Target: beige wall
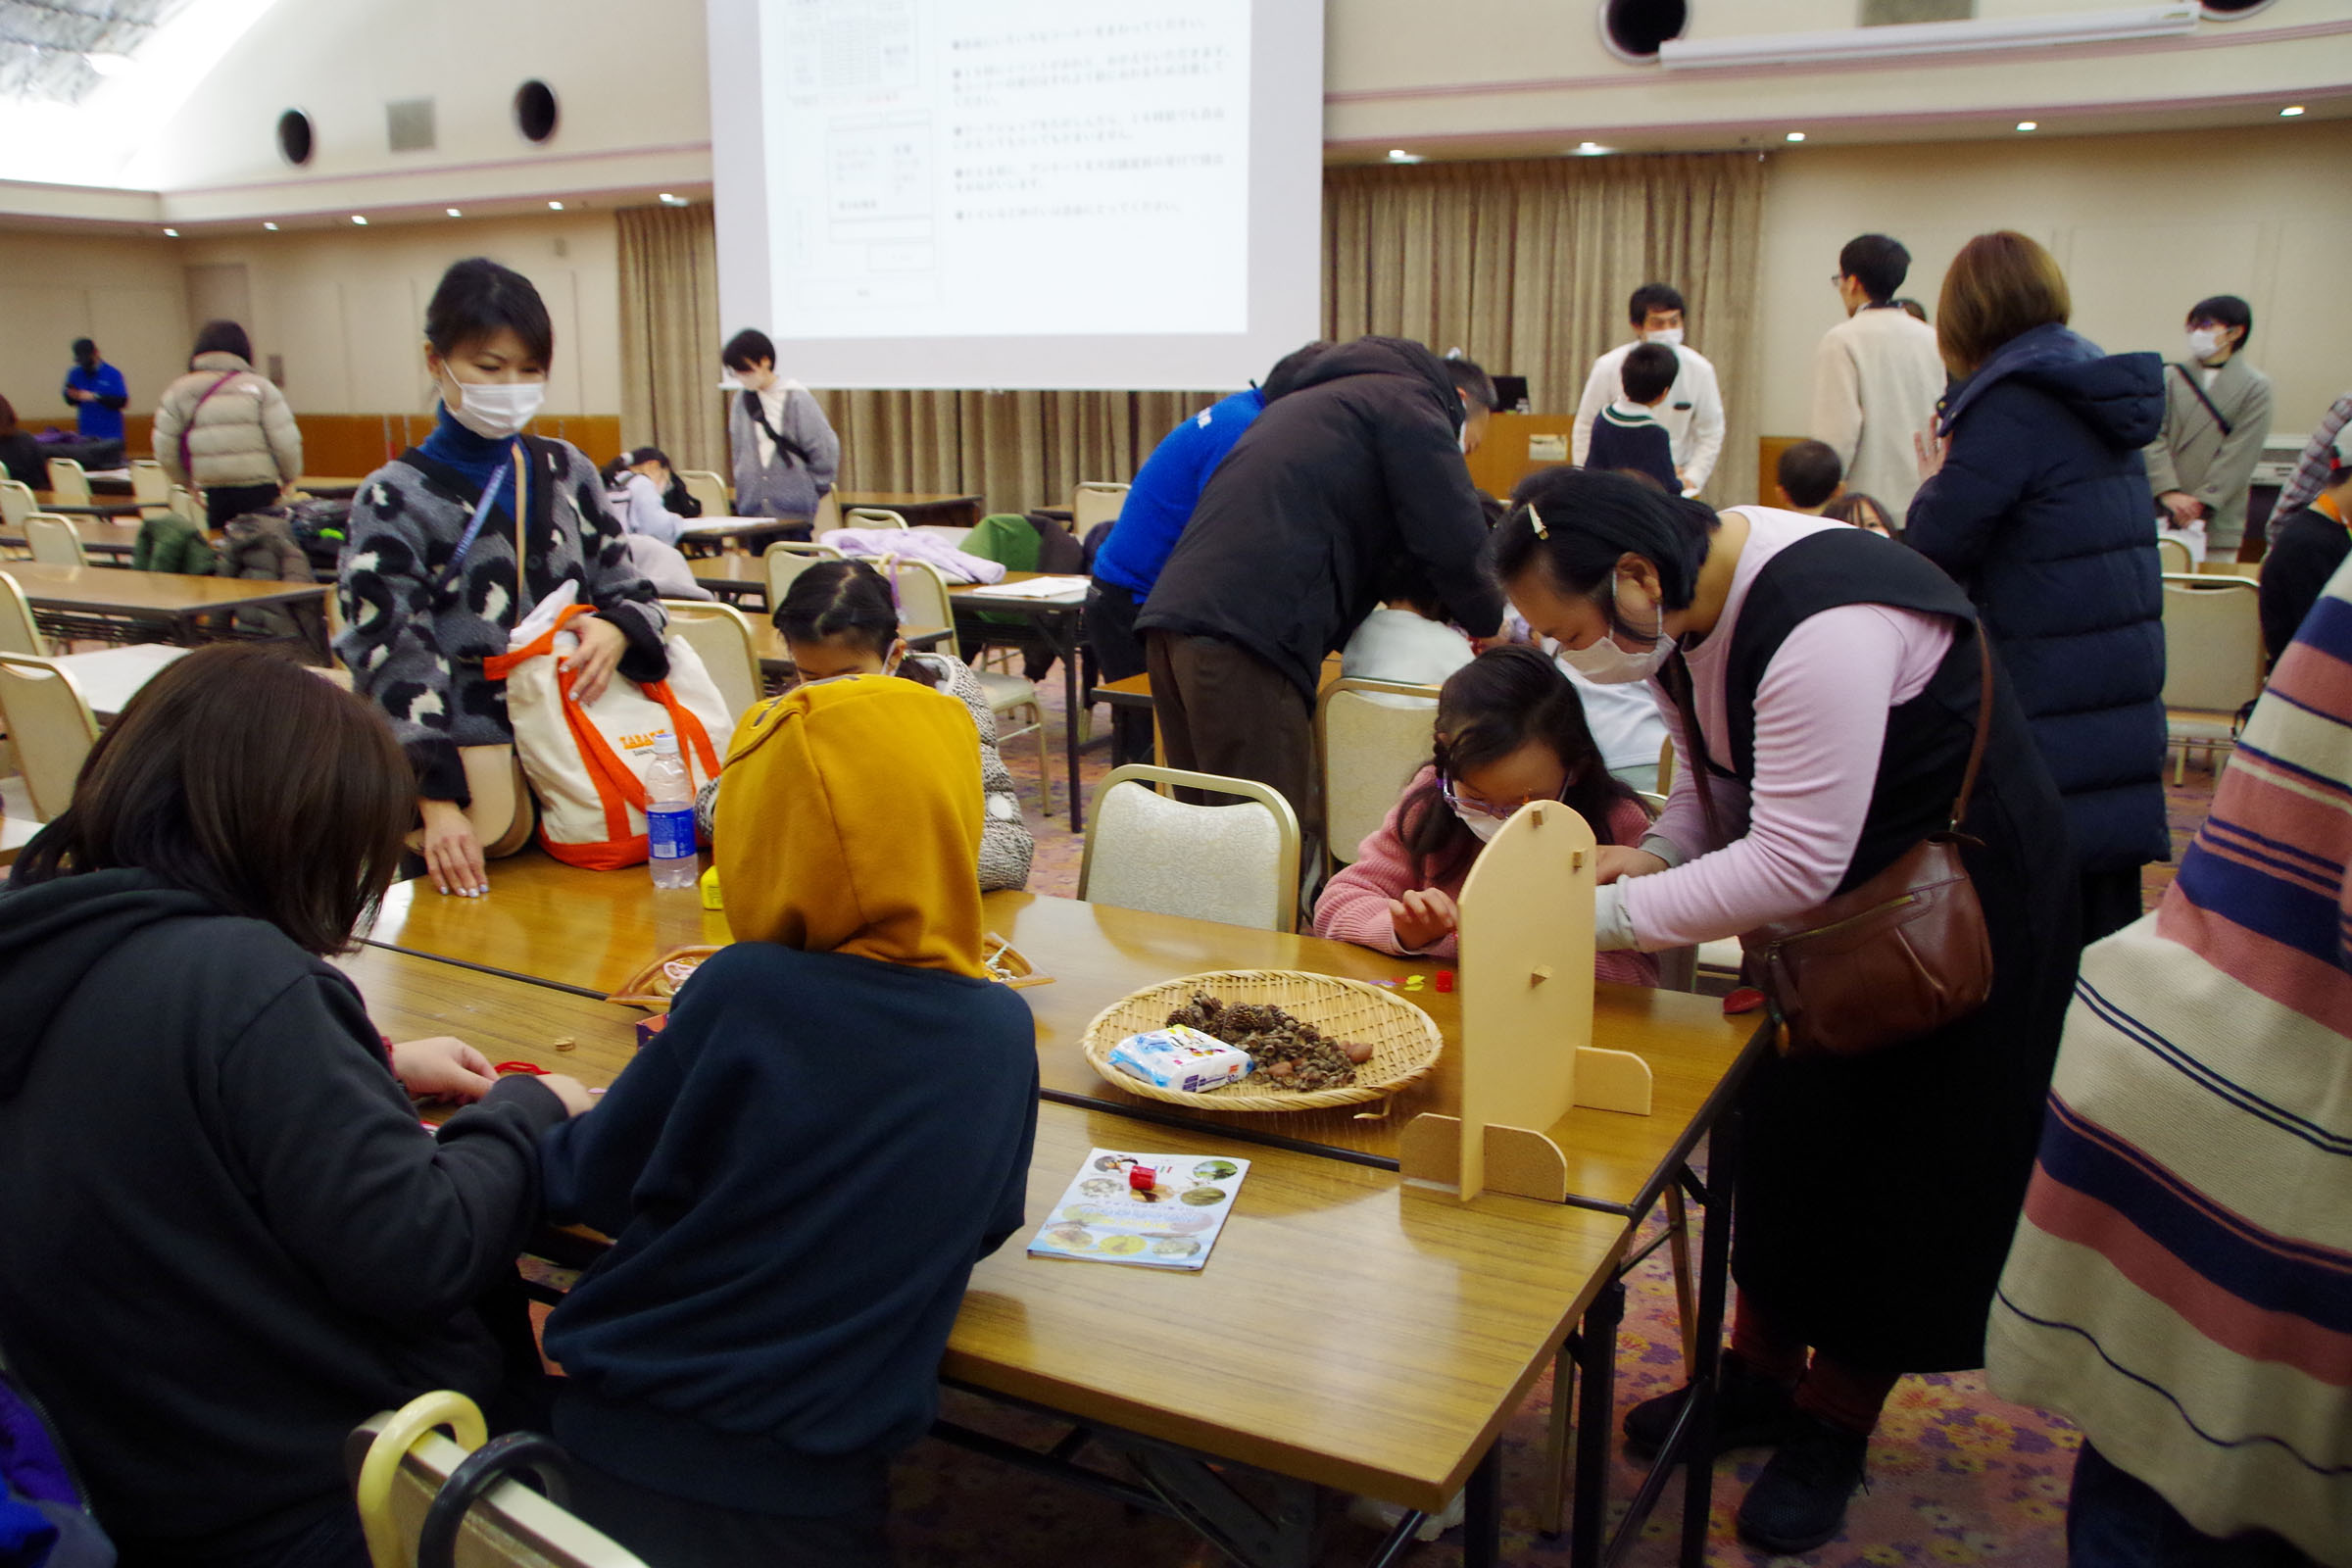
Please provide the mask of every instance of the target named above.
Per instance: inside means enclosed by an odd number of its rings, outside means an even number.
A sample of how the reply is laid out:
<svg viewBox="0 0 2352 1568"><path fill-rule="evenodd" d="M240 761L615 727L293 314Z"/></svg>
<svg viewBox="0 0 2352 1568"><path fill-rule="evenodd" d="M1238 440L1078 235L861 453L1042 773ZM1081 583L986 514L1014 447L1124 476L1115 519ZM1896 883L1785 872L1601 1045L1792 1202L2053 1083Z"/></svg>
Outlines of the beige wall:
<svg viewBox="0 0 2352 1568"><path fill-rule="evenodd" d="M447 265L466 256L484 255L526 273L540 289L554 320L558 348L546 404L550 414L615 413L619 407L616 226L610 211L527 219L377 226L184 242L183 260L190 265L244 267L253 307L252 332L258 356L284 356L284 390L297 412L314 414L422 411L430 406L431 390L420 360L423 309Z"/></svg>
<svg viewBox="0 0 2352 1568"><path fill-rule="evenodd" d="M59 394L74 337L89 335L127 378L131 413L150 412L162 385L184 368L192 335L187 319L181 251L169 239L0 232L0 386L24 423L36 429L49 422L70 428L74 415Z"/></svg>
<svg viewBox="0 0 2352 1568"><path fill-rule="evenodd" d="M2154 350L2177 359L2186 308L2207 294L2235 293L2249 300L2256 318L2247 357L2277 382L2277 434L2308 433L2331 400L2352 385L2352 344L2343 284L2344 259L2352 254L2352 192L2342 173L2352 163L2352 124L2284 122L2229 131L1868 148L1812 148L1774 155L1765 191L1761 311L1764 362L1761 414L1765 433L1805 434L1813 349L1841 312L1830 283L1839 246L1858 233L1879 229L1902 240L1915 257L1905 291L1933 308L1943 272L1960 245L1977 232L2007 226L2050 245L2070 280L2077 328L2110 351Z"/></svg>

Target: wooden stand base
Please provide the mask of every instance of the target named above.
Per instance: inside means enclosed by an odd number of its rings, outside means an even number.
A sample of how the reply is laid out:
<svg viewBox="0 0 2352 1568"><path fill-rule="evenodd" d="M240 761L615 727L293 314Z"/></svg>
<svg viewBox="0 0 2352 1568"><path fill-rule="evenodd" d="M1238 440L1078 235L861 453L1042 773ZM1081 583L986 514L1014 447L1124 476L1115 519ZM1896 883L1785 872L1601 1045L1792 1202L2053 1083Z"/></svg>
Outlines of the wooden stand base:
<svg viewBox="0 0 2352 1568"><path fill-rule="evenodd" d="M1485 1134L1484 1189L1558 1203L1567 1197L1566 1155L1547 1133L1489 1122ZM1588 1047L1577 1050L1576 1105L1646 1116L1652 1109L1652 1072L1645 1060L1632 1053ZM1399 1145L1400 1171L1407 1182L1441 1187L1459 1192L1461 1119L1453 1116L1425 1112L1403 1128Z"/></svg>

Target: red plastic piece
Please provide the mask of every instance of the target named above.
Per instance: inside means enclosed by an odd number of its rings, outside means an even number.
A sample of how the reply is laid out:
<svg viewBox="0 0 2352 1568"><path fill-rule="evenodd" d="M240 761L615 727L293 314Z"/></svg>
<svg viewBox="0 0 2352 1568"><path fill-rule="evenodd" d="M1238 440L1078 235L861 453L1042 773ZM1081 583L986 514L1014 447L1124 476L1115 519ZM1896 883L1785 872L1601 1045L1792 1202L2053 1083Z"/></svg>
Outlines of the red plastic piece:
<svg viewBox="0 0 2352 1568"><path fill-rule="evenodd" d="M1455 978L1454 971L1447 969L1438 971L1435 982L1435 990L1441 994L1448 994L1454 991Z"/></svg>
<svg viewBox="0 0 2352 1568"><path fill-rule="evenodd" d="M548 1069L532 1063L516 1060L496 1063L494 1070L501 1074L526 1074L540 1076L548 1076Z"/></svg>
<svg viewBox="0 0 2352 1568"><path fill-rule="evenodd" d="M1751 987L1742 987L1734 990L1726 995L1723 1001L1723 1012L1728 1015L1743 1014L1754 1011L1763 1006L1766 1001L1765 995L1759 990Z"/></svg>
<svg viewBox="0 0 2352 1568"><path fill-rule="evenodd" d="M1150 1166L1138 1164L1129 1168L1128 1175L1128 1183L1132 1191L1147 1193L1154 1191L1156 1186L1156 1178L1154 1170Z"/></svg>

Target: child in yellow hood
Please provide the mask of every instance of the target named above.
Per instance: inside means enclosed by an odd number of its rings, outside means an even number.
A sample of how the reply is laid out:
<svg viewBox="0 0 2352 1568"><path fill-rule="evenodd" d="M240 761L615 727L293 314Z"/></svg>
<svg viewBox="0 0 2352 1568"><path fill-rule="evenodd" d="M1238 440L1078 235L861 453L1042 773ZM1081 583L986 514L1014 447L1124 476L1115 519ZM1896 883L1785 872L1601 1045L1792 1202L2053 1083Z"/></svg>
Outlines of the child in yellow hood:
<svg viewBox="0 0 2352 1568"><path fill-rule="evenodd" d="M1024 887L1034 852L1034 839L1022 815L1012 777L999 753L995 720L985 690L968 666L946 653L910 653L900 634L898 613L889 583L866 563L828 561L803 571L779 603L773 619L804 681L854 674L895 674L962 701L977 732L984 826L978 860L978 887L983 892ZM718 779L705 785L697 806L704 837L713 838Z"/></svg>
<svg viewBox="0 0 2352 1568"><path fill-rule="evenodd" d="M714 842L735 944L710 956L679 992L664 1030L641 1052L594 1111L541 1145L546 1202L553 1217L595 1225L615 1243L550 1318L546 1344L567 1372L554 1428L580 1465L573 1508L652 1562L886 1564L887 1465L933 1421L938 1364L973 1264L1021 1228L1038 1087L1034 1022L1020 995L986 979L977 861L984 826L975 727L963 704L908 680L862 674L813 681L745 717L731 748Z"/></svg>

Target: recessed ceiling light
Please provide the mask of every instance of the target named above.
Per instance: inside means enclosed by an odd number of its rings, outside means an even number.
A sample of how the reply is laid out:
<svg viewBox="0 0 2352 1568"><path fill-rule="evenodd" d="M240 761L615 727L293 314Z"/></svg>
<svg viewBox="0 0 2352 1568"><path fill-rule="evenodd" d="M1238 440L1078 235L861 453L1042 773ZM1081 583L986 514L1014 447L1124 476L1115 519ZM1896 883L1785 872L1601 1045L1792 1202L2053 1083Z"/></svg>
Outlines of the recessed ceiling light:
<svg viewBox="0 0 2352 1568"><path fill-rule="evenodd" d="M454 219L462 216L462 210L456 207L450 207L446 209L447 216Z"/></svg>
<svg viewBox="0 0 2352 1568"><path fill-rule="evenodd" d="M1800 143L1806 140L1806 132L1793 130L1786 133L1785 140L1790 143Z"/></svg>
<svg viewBox="0 0 2352 1568"><path fill-rule="evenodd" d="M1576 156L1599 156L1609 154L1613 149L1593 141L1589 140L1580 143L1574 150Z"/></svg>
<svg viewBox="0 0 2352 1568"><path fill-rule="evenodd" d="M675 204L680 200L673 193L661 192L658 199L664 204Z"/></svg>
<svg viewBox="0 0 2352 1568"><path fill-rule="evenodd" d="M2039 126L2036 121L2021 121L2016 123L2016 130L2023 132L2029 132L2036 130Z"/></svg>
<svg viewBox="0 0 2352 1568"><path fill-rule="evenodd" d="M559 200L552 200L547 203L550 210L557 211L564 211L564 203Z"/></svg>
<svg viewBox="0 0 2352 1568"><path fill-rule="evenodd" d="M1401 164L1416 164L1422 161L1420 157L1402 149L1391 149L1387 155L1389 161Z"/></svg>
<svg viewBox="0 0 2352 1568"><path fill-rule="evenodd" d="M273 232L279 230L279 225L274 221L266 221L263 225L265 230Z"/></svg>
<svg viewBox="0 0 2352 1568"><path fill-rule="evenodd" d="M174 227L167 227L163 229L163 234L167 237L171 237L175 238L179 237L179 231Z"/></svg>
<svg viewBox="0 0 2352 1568"><path fill-rule="evenodd" d="M129 57L119 53L101 52L91 52L84 55L85 62L94 73L102 76L111 77L126 74L135 69L136 62Z"/></svg>
<svg viewBox="0 0 2352 1568"><path fill-rule="evenodd" d="M2283 107L2280 112L2281 118L2292 118L2302 116L2305 112L2304 106L2298 105Z"/></svg>
<svg viewBox="0 0 2352 1568"><path fill-rule="evenodd" d="M356 225L362 226L366 226L368 220L365 216L355 215L351 219L351 222Z"/></svg>

